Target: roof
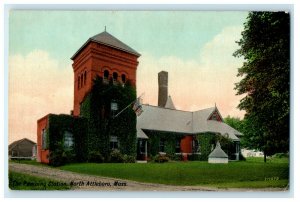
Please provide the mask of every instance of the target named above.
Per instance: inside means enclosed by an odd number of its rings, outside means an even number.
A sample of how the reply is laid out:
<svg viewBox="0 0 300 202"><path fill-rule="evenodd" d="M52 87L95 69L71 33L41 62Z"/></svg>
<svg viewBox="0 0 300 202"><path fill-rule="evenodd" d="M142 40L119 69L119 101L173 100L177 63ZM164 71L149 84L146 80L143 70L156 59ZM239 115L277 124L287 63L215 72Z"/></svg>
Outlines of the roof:
<svg viewBox="0 0 300 202"><path fill-rule="evenodd" d="M33 144L37 144L36 143L26 138L25 138L12 142L9 146L9 150L13 149L15 147L19 144L23 142L23 141L27 141Z"/></svg>
<svg viewBox="0 0 300 202"><path fill-rule="evenodd" d="M214 107L201 110L195 112L185 111L154 106L148 105L142 105L143 111L141 115L137 117L137 138L148 138L146 134L142 130L151 130L171 132L190 134L194 134L208 132L219 133L222 135L228 135L229 138L235 141L239 141L239 138L235 135L242 135L241 133L223 122L212 120L208 120L209 116L218 108Z"/></svg>
<svg viewBox="0 0 300 202"><path fill-rule="evenodd" d="M228 156L222 149L219 142L217 142L215 149L209 154L209 158L228 158Z"/></svg>
<svg viewBox="0 0 300 202"><path fill-rule="evenodd" d="M171 96L168 96L165 106L165 108L174 109L176 109L172 100Z"/></svg>
<svg viewBox="0 0 300 202"><path fill-rule="evenodd" d="M78 53L90 42L92 41L97 43L105 45L113 48L118 49L125 52L135 55L139 57L140 55L139 53L121 41L110 34L107 32L105 31L92 37L87 40L81 47L71 58L73 60Z"/></svg>

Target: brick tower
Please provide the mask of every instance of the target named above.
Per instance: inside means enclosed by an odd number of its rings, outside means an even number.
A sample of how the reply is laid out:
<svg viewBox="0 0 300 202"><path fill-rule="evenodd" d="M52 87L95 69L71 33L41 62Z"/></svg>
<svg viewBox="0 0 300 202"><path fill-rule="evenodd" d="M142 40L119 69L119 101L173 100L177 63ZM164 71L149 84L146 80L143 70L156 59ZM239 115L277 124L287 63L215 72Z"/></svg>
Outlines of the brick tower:
<svg viewBox="0 0 300 202"><path fill-rule="evenodd" d="M80 113L80 105L87 93L89 93L93 84L93 79L97 76L102 77L104 82L108 82L109 80L113 80L113 82L119 82L124 83L128 80L130 81L131 85L136 86L136 72L138 64L138 59L140 54L107 32L105 31L88 39L81 47L71 58L73 60L74 84L74 108L73 112L74 116L78 116Z"/></svg>

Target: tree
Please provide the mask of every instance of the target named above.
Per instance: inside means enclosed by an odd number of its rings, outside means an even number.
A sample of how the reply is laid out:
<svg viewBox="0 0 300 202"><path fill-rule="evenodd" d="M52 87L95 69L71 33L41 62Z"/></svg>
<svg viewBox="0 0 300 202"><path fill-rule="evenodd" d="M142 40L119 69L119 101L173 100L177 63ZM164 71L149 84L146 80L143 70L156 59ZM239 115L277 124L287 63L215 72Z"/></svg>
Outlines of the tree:
<svg viewBox="0 0 300 202"><path fill-rule="evenodd" d="M245 127L249 130L245 136L251 142L253 149L258 149L263 151L265 157L278 152L289 152L289 117L290 105L289 106L290 93L290 14L283 12L250 12L244 25L244 30L242 33L242 38L237 42L240 47L234 54L235 57L244 57L245 61L242 67L238 69L238 76L242 77L241 82L234 84L238 95L247 94L240 102L238 108L246 111L245 118Z"/></svg>

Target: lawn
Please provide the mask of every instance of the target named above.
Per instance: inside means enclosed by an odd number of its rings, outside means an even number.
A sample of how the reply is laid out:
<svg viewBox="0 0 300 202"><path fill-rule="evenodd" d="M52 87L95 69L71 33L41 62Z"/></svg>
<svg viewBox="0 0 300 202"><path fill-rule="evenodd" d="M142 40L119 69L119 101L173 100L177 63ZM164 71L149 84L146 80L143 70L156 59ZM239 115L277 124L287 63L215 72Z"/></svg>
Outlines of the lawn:
<svg viewBox="0 0 300 202"><path fill-rule="evenodd" d="M227 164L209 164L206 162L193 161L187 162L172 162L166 163L128 164L104 163L100 164L92 163L71 164L59 167L59 169L88 174L100 176L104 176L131 180L145 182L173 185L194 185L211 186L225 188L235 187L246 188L282 187L287 187L289 176L289 164L287 158L270 159L267 163L264 163L262 158L250 158L246 161L230 162Z"/></svg>
<svg viewBox="0 0 300 202"><path fill-rule="evenodd" d="M13 190L66 190L70 189L70 185L58 181L46 179L46 178L37 177L27 174L26 174L10 171L9 174L9 188Z"/></svg>

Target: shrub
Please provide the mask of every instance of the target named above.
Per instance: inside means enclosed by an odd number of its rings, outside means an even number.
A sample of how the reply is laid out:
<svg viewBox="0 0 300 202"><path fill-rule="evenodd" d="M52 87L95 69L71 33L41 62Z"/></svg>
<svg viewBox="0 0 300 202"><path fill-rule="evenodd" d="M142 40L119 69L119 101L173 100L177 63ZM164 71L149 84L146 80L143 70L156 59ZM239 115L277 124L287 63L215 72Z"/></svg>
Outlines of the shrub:
<svg viewBox="0 0 300 202"><path fill-rule="evenodd" d="M135 163L136 161L135 157L130 155L126 155L126 153L123 157L124 161L124 163Z"/></svg>
<svg viewBox="0 0 300 202"><path fill-rule="evenodd" d="M155 155L153 159L154 161L155 162L161 163L168 162L170 159L165 155L156 155L156 157Z"/></svg>
<svg viewBox="0 0 300 202"><path fill-rule="evenodd" d="M104 158L99 151L91 151L90 153L89 151L88 158L88 162L98 163L102 163L104 162Z"/></svg>
<svg viewBox="0 0 300 202"><path fill-rule="evenodd" d="M110 154L110 162L115 163L122 163L124 162L124 158L122 154L121 154L119 150L113 150Z"/></svg>
<svg viewBox="0 0 300 202"><path fill-rule="evenodd" d="M183 155L181 154L168 154L167 156L170 160L175 161L183 161Z"/></svg>

